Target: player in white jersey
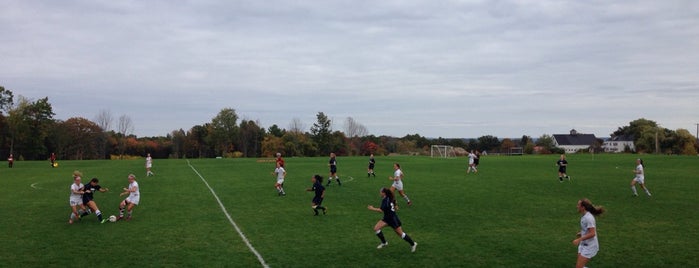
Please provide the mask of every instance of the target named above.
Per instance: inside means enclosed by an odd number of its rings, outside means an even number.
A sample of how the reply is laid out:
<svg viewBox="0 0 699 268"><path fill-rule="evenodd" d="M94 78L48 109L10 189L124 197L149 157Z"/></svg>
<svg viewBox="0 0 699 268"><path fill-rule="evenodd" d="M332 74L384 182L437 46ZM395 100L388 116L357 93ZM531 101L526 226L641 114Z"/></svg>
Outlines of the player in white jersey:
<svg viewBox="0 0 699 268"><path fill-rule="evenodd" d="M636 186L635 188L636 183L640 184L642 189L643 189L650 198L651 194L647 187L645 186L644 175L644 167L643 162L641 159L637 159L636 162L637 166L633 172L635 175L631 182L631 188L634 196L638 196Z"/></svg>
<svg viewBox="0 0 699 268"><path fill-rule="evenodd" d="M283 185L285 180L286 172L284 168L282 167L280 162L278 162L277 161L275 170L273 174L275 174L277 178L277 180L275 184L275 188L277 189L279 197L285 195L285 190L284 192Z"/></svg>
<svg viewBox="0 0 699 268"><path fill-rule="evenodd" d="M83 189L84 191L84 186L81 182L81 176L82 174L78 171L74 171L73 175L74 181L71 185L71 191L69 201L72 211L68 223L71 224L74 222L74 219L79 219L81 214L85 209L82 199Z"/></svg>
<svg viewBox="0 0 699 268"><path fill-rule="evenodd" d="M477 156L473 151L468 154L469 162L469 167L468 165L467 173L470 173L472 170L475 174L476 173L478 172L476 167L475 160L477 157Z"/></svg>
<svg viewBox="0 0 699 268"><path fill-rule="evenodd" d="M583 268L591 258L595 256L599 250L599 245L596 226L596 221L594 216L602 214L605 211L603 207L594 206L589 199L582 199L578 201L577 206L578 212L583 215L580 222L581 230L576 236L577 237L572 243L578 247L578 252L576 264L576 268Z"/></svg>
<svg viewBox="0 0 699 268"><path fill-rule="evenodd" d="M145 166L147 171L146 176L154 176L154 173L151 171L152 167L152 158L150 154L151 153L148 153L146 159L146 161Z"/></svg>
<svg viewBox="0 0 699 268"><path fill-rule="evenodd" d="M129 184L127 188L123 188L124 192L121 193L120 196L129 194L120 204L120 210L118 220L124 219L124 212L125 208L128 212L126 220L130 220L132 216L133 208L139 204L140 198L140 192L138 183L137 183L135 175L129 173L128 178Z"/></svg>
<svg viewBox="0 0 699 268"><path fill-rule="evenodd" d="M389 180L394 181L390 189L392 193L396 191L394 190L398 190L399 194L405 199L408 205L412 205L411 201L405 193L402 180L404 177L404 175L400 167L399 163L394 163L394 175L393 177L389 176Z"/></svg>

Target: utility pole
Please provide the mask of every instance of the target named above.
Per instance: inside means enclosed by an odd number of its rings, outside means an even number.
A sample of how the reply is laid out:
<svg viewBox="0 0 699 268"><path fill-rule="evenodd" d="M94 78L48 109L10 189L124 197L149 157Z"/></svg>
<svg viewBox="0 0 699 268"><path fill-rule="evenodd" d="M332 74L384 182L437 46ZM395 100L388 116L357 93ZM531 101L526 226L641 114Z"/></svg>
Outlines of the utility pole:
<svg viewBox="0 0 699 268"><path fill-rule="evenodd" d="M695 124L697 127L697 133L696 138L698 142L699 140L699 123Z"/></svg>

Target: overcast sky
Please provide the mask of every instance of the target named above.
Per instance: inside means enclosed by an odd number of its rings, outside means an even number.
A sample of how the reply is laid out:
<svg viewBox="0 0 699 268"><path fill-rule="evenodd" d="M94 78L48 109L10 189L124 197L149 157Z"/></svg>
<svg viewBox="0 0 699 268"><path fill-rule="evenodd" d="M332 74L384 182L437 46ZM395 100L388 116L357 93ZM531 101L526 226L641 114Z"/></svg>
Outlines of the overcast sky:
<svg viewBox="0 0 699 268"><path fill-rule="evenodd" d="M685 128L694 134L699 118L699 1L648 0L618 1L506 1L356 1L112 1L72 1L0 0L0 86L32 100L48 97L58 120L81 116L94 121L100 110L109 110L115 118L125 114L132 119L136 136L163 136L173 131L207 123L223 108L234 108L241 119L257 120L265 129L274 124L287 129L294 118L299 118L308 131L320 111L333 120L333 130L343 130L347 116L368 128L369 134L399 136L416 133L428 137L478 137L490 134L502 138L566 133L571 129L604 137L633 120L646 117L669 129Z"/></svg>

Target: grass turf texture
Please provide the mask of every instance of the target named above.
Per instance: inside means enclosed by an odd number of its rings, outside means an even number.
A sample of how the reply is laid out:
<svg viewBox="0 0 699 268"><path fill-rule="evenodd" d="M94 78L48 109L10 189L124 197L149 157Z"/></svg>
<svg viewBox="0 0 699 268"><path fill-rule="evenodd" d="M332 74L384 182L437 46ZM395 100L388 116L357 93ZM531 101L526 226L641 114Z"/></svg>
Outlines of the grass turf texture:
<svg viewBox="0 0 699 268"><path fill-rule="evenodd" d="M574 267L577 249L571 242L579 228L580 215L576 211L576 201L585 196L608 211L597 219L601 251L588 265L595 267L689 267L698 264L699 211L697 194L699 166L697 157L667 156L643 156L646 166L646 181L654 196L648 199L639 187L639 197L632 197L629 187L637 155L575 155L568 155L570 182L559 183L555 164L558 155L505 157L483 156L478 175L465 174L467 159L435 159L424 157L377 157L376 178L366 178L367 157L338 157L338 171L344 186L334 183L327 188L324 204L329 208L328 215L312 216L310 205L312 193L306 191L312 174L318 173L327 179L327 158L286 158L288 174L285 186L287 196L279 197L274 189L273 162L261 162L254 159L194 159L189 162L208 182L251 243L271 267L476 267ZM146 177L142 161L113 161L61 161L59 168L51 168L48 162L16 162L13 169L0 169L0 242L0 263L5 267L52 266L135 266L260 267L259 263L233 228L206 186L185 160L155 160L156 177ZM95 194L95 200L106 217L118 214L119 193L127 184L126 174L136 173L141 189L141 205L135 207L133 221L99 224L93 214L72 225L67 224L69 213L68 199L71 174L76 168L84 173L83 183L96 176L111 192ZM366 206L380 204L379 187L389 186L395 160L400 162L405 173L405 189L415 205L409 207L399 198L399 214L405 231L419 243L416 253L389 228L383 229L390 246L380 250L375 248L379 241L371 230L382 214L367 210Z"/></svg>

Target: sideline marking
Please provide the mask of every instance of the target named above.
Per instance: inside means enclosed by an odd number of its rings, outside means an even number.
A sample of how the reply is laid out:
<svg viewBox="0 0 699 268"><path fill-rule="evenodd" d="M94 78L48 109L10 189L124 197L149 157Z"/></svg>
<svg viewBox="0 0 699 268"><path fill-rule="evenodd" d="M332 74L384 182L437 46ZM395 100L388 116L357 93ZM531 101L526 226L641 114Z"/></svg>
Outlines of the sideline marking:
<svg viewBox="0 0 699 268"><path fill-rule="evenodd" d="M188 165L199 177L204 183L210 191L215 198L226 216L231 224L248 247L252 253L257 256L258 260L263 267L268 268L270 267L264 260L261 255L252 245L235 222L213 189L204 178L191 164L189 160L186 161Z"/></svg>
<svg viewBox="0 0 699 268"><path fill-rule="evenodd" d="M35 189L44 189L36 186L36 185L40 183L38 182L36 182L32 184L29 186Z"/></svg>
<svg viewBox="0 0 699 268"><path fill-rule="evenodd" d="M344 181L346 182L349 182L354 180L355 179L351 176L346 176L349 177L349 180Z"/></svg>

